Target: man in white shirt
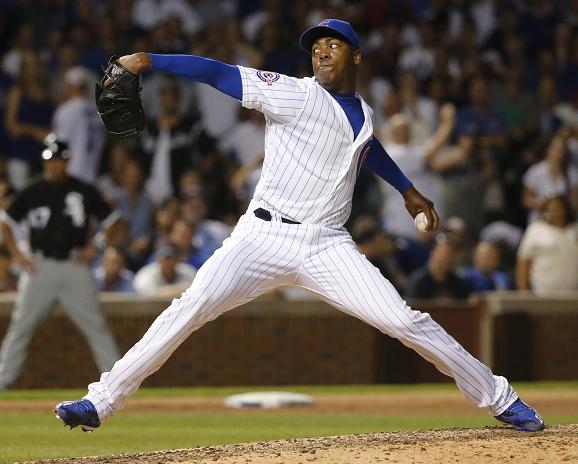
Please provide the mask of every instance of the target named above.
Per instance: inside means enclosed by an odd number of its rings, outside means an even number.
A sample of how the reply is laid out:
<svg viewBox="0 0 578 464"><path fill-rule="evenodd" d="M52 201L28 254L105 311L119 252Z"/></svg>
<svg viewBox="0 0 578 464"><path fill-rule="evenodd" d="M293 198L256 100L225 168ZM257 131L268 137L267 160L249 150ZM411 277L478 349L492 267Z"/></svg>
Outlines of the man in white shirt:
<svg viewBox="0 0 578 464"><path fill-rule="evenodd" d="M93 101L88 98L88 92L92 83L96 80L86 68L75 66L67 71L64 76L66 100L58 106L53 117L53 129L59 139L67 142L71 153L71 157L68 166L68 173L85 181L94 184L97 178L100 167L103 146L105 139L104 128L99 118Z"/></svg>
<svg viewBox="0 0 578 464"><path fill-rule="evenodd" d="M178 293L185 290L191 283L195 277L196 273L196 269L192 266L185 263L181 263L178 259L179 251L175 245L171 244L166 244L157 250L156 255L156 261L145 266L139 270L135 276L133 284L136 291L140 294Z"/></svg>

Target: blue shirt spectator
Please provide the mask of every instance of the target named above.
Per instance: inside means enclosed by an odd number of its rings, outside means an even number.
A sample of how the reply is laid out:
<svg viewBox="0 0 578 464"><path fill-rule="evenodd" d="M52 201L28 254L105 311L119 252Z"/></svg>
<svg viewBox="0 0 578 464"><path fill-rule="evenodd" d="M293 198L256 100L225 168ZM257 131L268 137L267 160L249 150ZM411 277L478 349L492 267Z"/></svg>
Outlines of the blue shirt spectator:
<svg viewBox="0 0 578 464"><path fill-rule="evenodd" d="M498 270L500 263L500 252L498 248L494 243L486 241L482 241L475 247L473 258L473 266L464 270L462 276L469 284L472 291L477 292L503 290L507 290L513 287L511 277L505 272Z"/></svg>
<svg viewBox="0 0 578 464"><path fill-rule="evenodd" d="M135 293L133 285L134 274L126 268L126 257L124 252L121 248L113 246L108 246L104 252L100 265L94 270L94 274L97 291L102 292L114 292Z"/></svg>

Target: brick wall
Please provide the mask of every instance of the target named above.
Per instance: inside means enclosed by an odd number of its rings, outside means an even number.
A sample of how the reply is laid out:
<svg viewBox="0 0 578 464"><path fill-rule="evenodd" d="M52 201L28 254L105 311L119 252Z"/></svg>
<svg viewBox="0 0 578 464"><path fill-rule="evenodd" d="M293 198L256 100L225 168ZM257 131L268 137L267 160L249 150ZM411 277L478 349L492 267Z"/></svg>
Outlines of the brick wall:
<svg viewBox="0 0 578 464"><path fill-rule="evenodd" d="M432 382L449 381L446 377L406 347L354 318L345 315L321 302L258 300L228 313L211 322L193 334L182 344L162 368L144 383L149 386L243 385L329 384ZM555 318L541 317L539 321L529 323L532 335L531 354L512 335L521 322L501 317L497 325L496 358L496 371L505 375L514 374L513 380L529 375L533 379L574 379L578 377L577 352L577 316L568 315ZM65 316L57 312L42 325L33 339L24 369L14 388L47 388L84 387L99 376L87 344L76 329ZM123 353L139 340L157 315L170 302L162 299L137 300L107 296L104 302L110 326ZM415 308L426 311L473 354L479 356L478 332L480 313L478 307L465 304L449 304L437 305L430 302L416 302ZM0 339L4 336L9 320L11 302L0 299ZM516 358L532 362L530 371L522 362L524 375L520 376Z"/></svg>

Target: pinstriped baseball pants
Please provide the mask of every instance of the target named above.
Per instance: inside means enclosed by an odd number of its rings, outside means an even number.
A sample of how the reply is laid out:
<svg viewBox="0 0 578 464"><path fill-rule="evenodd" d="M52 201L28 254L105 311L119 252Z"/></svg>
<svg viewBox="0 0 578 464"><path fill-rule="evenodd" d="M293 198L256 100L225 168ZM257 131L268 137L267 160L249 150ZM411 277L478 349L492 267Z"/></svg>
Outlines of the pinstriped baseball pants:
<svg viewBox="0 0 578 464"><path fill-rule="evenodd" d="M260 295L281 285L301 286L317 293L321 298L341 310L368 323L384 333L398 339L433 364L443 373L453 378L467 400L473 405L487 409L491 415L501 414L518 396L504 377L494 376L489 368L473 357L427 314L410 309L395 289L364 256L360 254L347 231L308 224L285 224L278 221L263 221L248 213L243 216L232 234L199 271L192 285L156 319L140 341L115 363L110 372L103 373L99 381L89 385L89 392L85 397L94 404L102 421L123 408L126 398L136 390L144 379L159 369L177 347L194 331L225 312L250 301Z"/></svg>

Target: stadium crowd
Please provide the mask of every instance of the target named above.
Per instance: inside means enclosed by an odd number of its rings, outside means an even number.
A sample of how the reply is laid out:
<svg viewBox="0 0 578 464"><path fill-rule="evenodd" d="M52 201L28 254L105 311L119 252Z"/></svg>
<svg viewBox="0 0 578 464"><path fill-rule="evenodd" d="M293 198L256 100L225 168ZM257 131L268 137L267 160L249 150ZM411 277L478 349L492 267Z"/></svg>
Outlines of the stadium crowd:
<svg viewBox="0 0 578 464"><path fill-rule="evenodd" d="M329 16L349 20L361 36L363 57L357 89L375 110L375 134L419 190L433 200L443 220L438 233L418 233L399 196L392 188L362 169L356 187L353 212L348 227L362 252L407 296L465 298L473 292L519 288L542 292L578 289L578 1L531 0L365 0L239 0L0 0L0 208L6 209L13 195L41 173L43 138L51 131L70 144L69 173L93 184L121 211L124 221L95 259L94 271L99 291L149 292L187 284L210 255L218 248L246 207L257 182L262 159L265 122L261 114L241 108L238 102L207 86L154 72L144 76L142 95L149 125L141 135L122 140L106 134L96 114L91 93L109 57L138 51L199 54L227 62L298 76L311 76L310 56L298 48L299 33ZM14 291L17 282L8 252L0 246L0 291Z"/></svg>

